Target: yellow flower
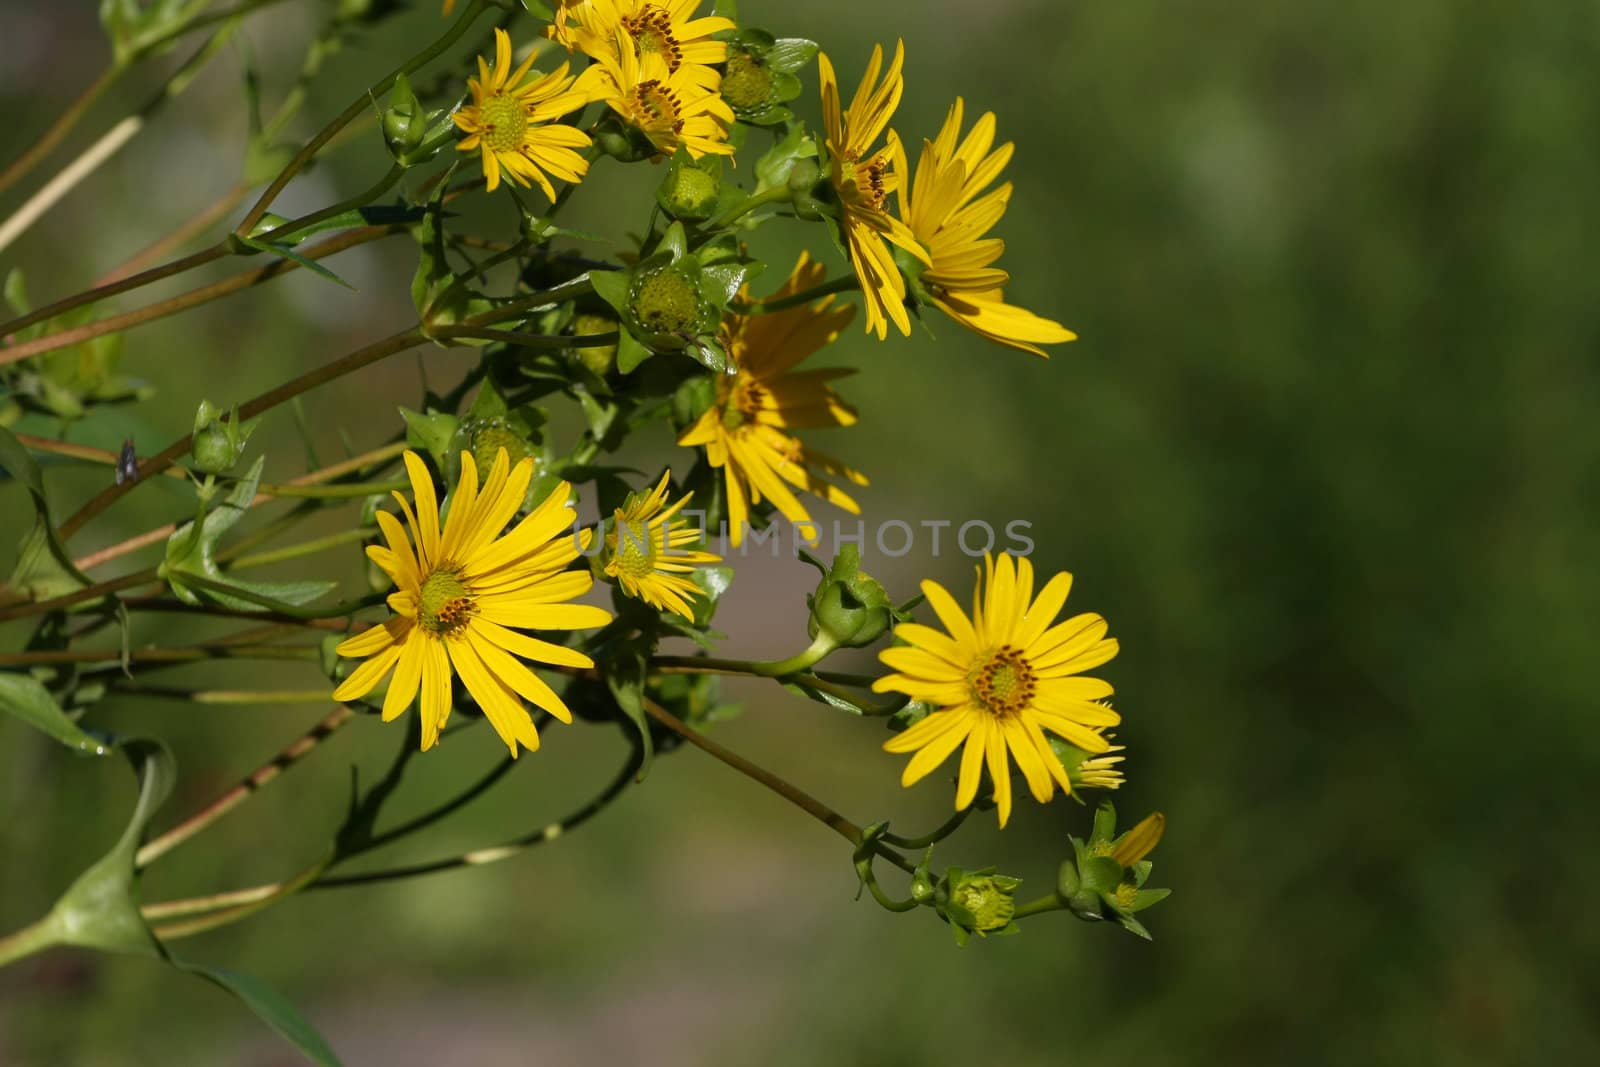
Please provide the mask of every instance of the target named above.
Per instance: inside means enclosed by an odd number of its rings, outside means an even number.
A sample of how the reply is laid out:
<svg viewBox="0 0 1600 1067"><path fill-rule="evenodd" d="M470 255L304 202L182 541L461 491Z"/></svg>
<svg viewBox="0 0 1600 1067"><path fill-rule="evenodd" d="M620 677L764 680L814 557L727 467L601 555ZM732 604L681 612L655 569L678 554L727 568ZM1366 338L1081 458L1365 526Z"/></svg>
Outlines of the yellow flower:
<svg viewBox="0 0 1600 1067"><path fill-rule="evenodd" d="M621 508L616 509L613 528L607 535L607 560L604 573L616 579L625 593L660 610L668 610L693 621L694 615L689 599L704 595L704 591L685 575L700 565L720 562L721 557L708 552L683 550L701 539L701 532L677 514L693 496L687 494L669 506L666 502L670 474L668 470L653 491L632 494Z"/></svg>
<svg viewBox="0 0 1600 1067"><path fill-rule="evenodd" d="M855 372L849 369L793 370L806 357L835 340L854 314L852 305L835 307L830 297L769 314L746 316L725 316L720 339L736 374L717 376L717 402L678 439L681 446L704 446L709 464L725 469L727 507L733 545L741 544L751 505L767 498L787 520L804 527L810 524L809 513L788 486L809 492L855 515L859 505L843 490L823 478L825 473L865 487L869 479L829 456L803 445L789 430L852 425L857 421L855 411L838 397L830 383ZM802 253L789 279L768 301L777 301L814 287L825 277L825 269Z"/></svg>
<svg viewBox="0 0 1600 1067"><path fill-rule="evenodd" d="M692 17L702 0L579 0L563 4L549 33L571 50L575 48L596 59L619 58L617 38L619 30L632 41L642 62L653 55L663 61L669 76L689 67L688 79L714 93L720 84L720 75L712 66L727 61L727 43L712 39L713 34L736 29L734 21L720 16Z"/></svg>
<svg viewBox="0 0 1600 1067"><path fill-rule="evenodd" d="M714 71L711 86L705 85L705 67L683 63L672 70L660 54L641 51L633 36L619 27L611 36L612 47L591 53L595 61L578 79L577 88L591 100L603 101L625 121L645 135L660 154L670 156L683 146L695 159L708 154L732 154L734 147L726 142L727 129L735 120L731 109L718 94Z"/></svg>
<svg viewBox="0 0 1600 1067"><path fill-rule="evenodd" d="M566 630L602 626L611 615L597 606L564 603L589 591L593 580L588 570L566 570L580 552L571 531L576 514L568 503L571 487L563 481L515 527L499 536L522 503L533 472L533 461L525 458L513 469L501 448L480 491L476 466L469 451L461 455L462 472L441 531L439 508L429 472L415 452L404 453L416 502L415 512L400 492L394 494L410 528L412 542L394 515L379 511L377 518L387 546L369 546L368 555L399 587L388 599L393 617L339 644L338 655L366 659L333 693L334 700L351 701L366 695L393 669L381 714L385 722L398 718L421 692L422 750L432 748L451 711L452 668L515 758L519 745L536 751L540 739L520 696L567 723L572 715L558 695L517 658L580 669L594 666L584 653L517 632L515 628Z"/></svg>
<svg viewBox="0 0 1600 1067"><path fill-rule="evenodd" d="M899 189L900 216L927 250L932 264L919 278L935 305L972 331L1001 344L1046 357L1037 344L1075 341L1076 335L1061 324L1005 303L1002 288L1008 280L1007 272L992 266L1004 251L1004 241L983 237L1005 213L1013 186L1008 182L984 194L984 189L998 177L1013 153L1009 142L991 152L995 134L995 115L985 112L958 146L964 105L958 97L935 141L925 141L913 180ZM895 168L902 174L909 173L903 146L895 144Z"/></svg>
<svg viewBox="0 0 1600 1067"><path fill-rule="evenodd" d="M987 556L974 595L970 619L944 587L927 580L920 587L948 634L911 622L897 626L894 633L910 644L881 651L879 658L896 672L874 682L874 691L896 691L940 707L884 744L886 752L916 753L903 772L902 785L909 786L932 771L964 744L954 807L965 810L975 798L985 764L988 770L1002 828L1008 820L1012 802L1010 760L1014 759L1039 803L1050 801L1058 784L1063 793L1071 793L1071 778L1044 735L1046 729L1090 753L1105 753L1112 747L1100 731L1121 721L1119 714L1097 701L1113 693L1110 683L1077 675L1115 657L1119 643L1105 637L1107 622L1097 614L1081 614L1052 627L1070 591L1071 574L1057 573L1034 600L1032 563L1003 553L997 561Z"/></svg>
<svg viewBox="0 0 1600 1067"><path fill-rule="evenodd" d="M467 80L473 101L452 115L455 124L468 135L456 145L463 153L480 149L489 192L497 188L502 172L524 187L536 183L553 203L557 196L546 173L565 182L578 182L588 170L588 163L577 150L591 146L588 133L553 121L583 107L588 101L583 93L574 90L567 63L523 86L535 57L532 53L513 71L510 35L495 28L496 54L492 70L480 56L478 63L480 78Z"/></svg>
<svg viewBox="0 0 1600 1067"><path fill-rule="evenodd" d="M867 330L884 340L890 319L905 336L910 334L909 318L905 309L906 286L885 239L926 262L927 256L909 227L884 211L888 195L899 188L901 176L891 165L900 143L894 131L888 131L886 146L870 152L871 146L885 129L902 96L904 50L902 41L880 85L878 79L883 60L882 46L875 46L865 73L849 108L841 113L838 81L826 53L818 56L827 149L831 160L831 183L840 200L840 225L864 298Z"/></svg>

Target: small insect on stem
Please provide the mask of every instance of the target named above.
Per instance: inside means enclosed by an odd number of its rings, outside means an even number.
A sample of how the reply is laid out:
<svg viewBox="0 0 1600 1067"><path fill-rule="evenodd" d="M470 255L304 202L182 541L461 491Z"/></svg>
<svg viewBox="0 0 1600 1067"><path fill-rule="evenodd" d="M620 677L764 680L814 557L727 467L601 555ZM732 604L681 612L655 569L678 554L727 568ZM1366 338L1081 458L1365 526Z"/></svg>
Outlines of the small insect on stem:
<svg viewBox="0 0 1600 1067"><path fill-rule="evenodd" d="M129 438L123 442L115 467L115 484L119 486L137 479L139 475L138 463L133 440Z"/></svg>

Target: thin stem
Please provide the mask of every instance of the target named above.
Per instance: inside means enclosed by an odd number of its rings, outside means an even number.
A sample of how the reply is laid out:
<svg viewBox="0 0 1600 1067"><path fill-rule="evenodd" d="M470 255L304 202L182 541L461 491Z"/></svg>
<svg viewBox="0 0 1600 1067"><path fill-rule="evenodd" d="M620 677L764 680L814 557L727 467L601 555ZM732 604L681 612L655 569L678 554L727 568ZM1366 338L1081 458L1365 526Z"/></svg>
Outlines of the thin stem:
<svg viewBox="0 0 1600 1067"><path fill-rule="evenodd" d="M418 53L384 78L367 89L307 143L302 148L267 187L234 230L240 236L249 234L290 181L311 161L326 143L346 125L367 111L375 100L387 93L399 77L409 74L430 62L447 49L464 33L483 10L485 0L472 0L448 31L427 48Z"/></svg>
<svg viewBox="0 0 1600 1067"><path fill-rule="evenodd" d="M311 888L331 888L380 882L471 866L480 866L508 859L529 848L547 843L571 831L603 810L633 783L640 762L636 750L604 790L582 806L558 821L499 846L475 850L440 860L342 876L324 876L315 882Z"/></svg>
<svg viewBox="0 0 1600 1067"><path fill-rule="evenodd" d="M212 802L164 833L148 842L136 852L135 868L144 868L158 858L212 824L283 773L354 717L354 712L346 706L340 705L270 761L262 765Z"/></svg>
<svg viewBox="0 0 1600 1067"><path fill-rule="evenodd" d="M326 703L330 697L327 687L309 690L201 690L162 686L149 686L127 683L113 683L113 688L120 693L136 696L177 700L206 705L260 705Z"/></svg>
<svg viewBox="0 0 1600 1067"><path fill-rule="evenodd" d="M361 851L368 851L427 827L460 809L487 791L515 766L515 758L506 756L492 769L471 786L440 806L373 837L367 842ZM547 827L538 833L544 834Z"/></svg>
<svg viewBox="0 0 1600 1067"><path fill-rule="evenodd" d="M271 498L324 499L348 499L388 493L395 490L406 490L411 484L405 480L390 480L381 482L369 482L312 486L298 486L283 484L269 484L258 486L259 494Z"/></svg>
<svg viewBox="0 0 1600 1067"><path fill-rule="evenodd" d="M334 862L334 854L331 850L328 854L293 878L277 885L271 891L247 903L225 910L210 913L189 921L154 927L152 932L163 942L174 940L242 920L313 883Z"/></svg>
<svg viewBox="0 0 1600 1067"><path fill-rule="evenodd" d="M59 943L60 933L52 914L11 934L0 938L0 968Z"/></svg>
<svg viewBox="0 0 1600 1067"><path fill-rule="evenodd" d="M61 114L25 152L10 163L0 175L0 193L9 188L25 175L58 145L99 98L117 81L127 68L122 64L113 63L106 68Z"/></svg>
<svg viewBox="0 0 1600 1067"><path fill-rule="evenodd" d="M287 631L299 629L314 629L337 633L347 633L350 629L347 621L342 619L310 620L289 617L261 611L245 611L212 604L192 605L176 599L159 596L125 599L122 603L129 611L168 612L234 619L257 622L269 622L276 628Z"/></svg>
<svg viewBox="0 0 1600 1067"><path fill-rule="evenodd" d="M936 829L922 836L907 838L896 835L886 830L879 835L881 840L898 847L910 850L920 850L945 839L961 826L974 809L971 805L957 811Z"/></svg>
<svg viewBox="0 0 1600 1067"><path fill-rule="evenodd" d="M224 46L236 27L230 24L219 29L169 76L153 97L133 114L125 117L83 151L0 226L0 249L4 249L73 188L119 150L140 131L161 108L185 90L203 68Z"/></svg>
<svg viewBox="0 0 1600 1067"><path fill-rule="evenodd" d="M155 568L148 568L136 573L97 583L71 593L41 601L26 602L0 609L0 622L60 610L87 601L94 600L123 589L149 584L159 580Z"/></svg>
<svg viewBox="0 0 1600 1067"><path fill-rule="evenodd" d="M129 662L186 662L216 659L297 660L316 662L321 657L318 646L280 646L264 645L242 646L204 645L188 648L149 648L129 649ZM120 661L122 654L120 649L103 650L45 650L0 654L0 667L22 666L55 663L82 663Z"/></svg>
<svg viewBox="0 0 1600 1067"><path fill-rule="evenodd" d="M239 419L250 418L305 392L424 342L422 332L414 327L357 350L260 395L239 408ZM98 515L137 484L137 479L118 485L109 486L83 506L60 527L60 537L68 538L90 520ZM166 468L191 448L192 435L185 435L160 453L141 464L140 475L143 479Z"/></svg>
<svg viewBox="0 0 1600 1067"><path fill-rule="evenodd" d="M803 291L782 298L748 302L733 301L729 304L730 309L741 315L752 316L771 313L803 305L829 295L851 291L859 289L859 281L854 274L840 277Z"/></svg>
<svg viewBox="0 0 1600 1067"><path fill-rule="evenodd" d="M500 342L547 351L556 351L571 347L603 347L617 343L619 336L617 331L576 336L535 334L466 325L435 328L432 335L437 339L475 339Z"/></svg>
<svg viewBox="0 0 1600 1067"><path fill-rule="evenodd" d="M789 801L858 847L864 842L861 828L813 797L779 777L697 732L650 698L646 697L642 701L648 714L693 745ZM886 847L879 847L876 852L910 874L915 867L898 853Z"/></svg>
<svg viewBox="0 0 1600 1067"><path fill-rule="evenodd" d="M119 456L109 450L26 434L17 433L16 438L25 446L36 451L63 456L107 466L116 466L119 462ZM187 483L188 475L182 470L172 469L162 473Z"/></svg>
<svg viewBox="0 0 1600 1067"><path fill-rule="evenodd" d="M291 480L286 486L296 486L320 484L359 470L376 465L394 457L405 449L406 443L400 440ZM107 547L75 561L75 566L82 572L143 547L166 540L177 530L177 523L170 523ZM260 491L247 506L252 508L275 498ZM230 552L238 549L237 545L219 555L219 561L227 559ZM176 472L177 477L188 478L181 470Z"/></svg>
<svg viewBox="0 0 1600 1067"><path fill-rule="evenodd" d="M134 310L26 341L0 347L0 364L15 362L30 356L81 343L97 337L153 322L276 278L300 268L300 263L287 259L274 259L271 263ZM364 243L401 232L404 228L395 224L357 228L344 232L300 253L305 259L318 260ZM188 260L197 260L201 253Z"/></svg>
<svg viewBox="0 0 1600 1067"><path fill-rule="evenodd" d="M209 206L184 223L147 246L97 279L92 293L134 277L150 263L189 241L222 220L248 193L249 187L241 182L234 185ZM206 251L225 251L222 245Z"/></svg>
<svg viewBox="0 0 1600 1067"><path fill-rule="evenodd" d="M398 182L407 169L396 162L381 179L366 191L324 208L255 235L259 238L276 241L322 221L365 206L378 199Z"/></svg>
<svg viewBox="0 0 1600 1067"><path fill-rule="evenodd" d="M358 542L378 532L376 527L359 527L351 530L342 531L320 538L301 542L274 550L238 556L228 570L233 571L272 564L317 553L329 549Z"/></svg>
<svg viewBox="0 0 1600 1067"><path fill-rule="evenodd" d="M1017 907L1013 914L1013 919L1021 919L1036 915L1065 909L1066 905L1056 895L1052 894L1037 899Z"/></svg>
<svg viewBox="0 0 1600 1067"><path fill-rule="evenodd" d="M168 278L225 257L231 253L226 244L219 244L190 255L97 287L58 301L0 325L0 337L12 335L37 323L47 321L74 309ZM0 360L4 357L9 348L0 348Z"/></svg>
<svg viewBox="0 0 1600 1067"><path fill-rule="evenodd" d="M727 226L750 212L768 204L792 200L792 194L786 185L780 185L749 196L739 203L734 205L707 225L708 229L719 229Z"/></svg>

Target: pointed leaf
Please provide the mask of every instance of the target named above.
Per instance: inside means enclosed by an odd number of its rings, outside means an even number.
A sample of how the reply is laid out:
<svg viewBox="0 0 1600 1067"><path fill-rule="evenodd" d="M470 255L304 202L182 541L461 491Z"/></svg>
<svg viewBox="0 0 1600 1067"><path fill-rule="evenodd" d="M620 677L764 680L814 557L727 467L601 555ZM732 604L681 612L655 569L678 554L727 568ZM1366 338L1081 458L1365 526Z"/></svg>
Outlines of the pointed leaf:
<svg viewBox="0 0 1600 1067"><path fill-rule="evenodd" d="M341 1067L339 1059L327 1042L299 1013L291 1003L270 987L254 977L222 969L171 959L173 964L183 970L212 982L235 996L259 1018L302 1051L310 1059L321 1067Z"/></svg>
<svg viewBox="0 0 1600 1067"><path fill-rule="evenodd" d="M62 710L48 691L38 680L26 674L6 673L0 675L0 712L8 713L37 728L63 744L82 753L97 756L104 755L110 750L106 744L83 731Z"/></svg>

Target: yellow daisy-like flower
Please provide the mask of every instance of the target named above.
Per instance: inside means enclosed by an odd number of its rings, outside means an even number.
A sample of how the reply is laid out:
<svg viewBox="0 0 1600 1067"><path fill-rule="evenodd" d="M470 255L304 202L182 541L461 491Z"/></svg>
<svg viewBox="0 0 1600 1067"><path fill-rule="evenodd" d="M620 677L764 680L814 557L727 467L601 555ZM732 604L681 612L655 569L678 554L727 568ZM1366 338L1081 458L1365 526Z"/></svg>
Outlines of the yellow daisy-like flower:
<svg viewBox="0 0 1600 1067"><path fill-rule="evenodd" d="M525 459L512 468L502 448L481 488L471 452L461 454L462 473L442 527L431 475L415 452L403 454L416 502L415 512L402 494L394 493L410 529L411 541L395 516L381 510L376 517L387 545L368 547L367 555L393 579L398 589L387 600L395 616L339 644L338 655L366 659L333 693L335 701L359 700L393 670L382 708L383 721L392 721L410 707L421 688L422 750L432 748L452 709L451 678L454 670L515 758L519 745L536 751L540 739L521 697L570 724L572 715L558 695L518 659L583 669L594 664L581 652L520 633L516 629L567 630L600 626L610 621L610 613L596 606L564 603L587 592L593 583L589 570L566 570L580 552L571 531L576 514L568 502L572 487L563 481L514 528L500 535L521 505L533 473L533 460Z"/></svg>
<svg viewBox="0 0 1600 1067"><path fill-rule="evenodd" d="M874 682L874 691L895 691L940 707L884 744L886 752L916 753L903 772L902 785L909 786L932 771L964 744L954 807L965 810L974 800L986 764L1002 828L1008 820L1012 804L1010 761L1014 759L1039 803L1050 801L1058 784L1063 793L1071 793L1071 778L1042 731L1048 730L1090 753L1106 753L1111 747L1101 731L1120 722L1119 714L1097 701L1113 693L1110 683L1078 675L1115 657L1118 641L1106 638L1107 624L1099 614L1082 614L1052 626L1069 593L1072 575L1058 572L1033 599L1032 563L1003 553L997 561L987 556L975 590L970 619L944 587L927 580L920 587L948 634L920 624L900 624L893 632L910 644L881 651L879 658L896 672Z"/></svg>
<svg viewBox="0 0 1600 1067"><path fill-rule="evenodd" d="M992 151L996 126L994 113L985 113L959 144L964 104L958 97L935 141L925 141L912 182L899 190L900 215L930 255L931 266L921 274L920 281L938 307L967 328L992 341L1042 356L1048 355L1037 345L1073 341L1077 336L1059 323L1005 303L1002 288L1008 280L1008 273L993 266L1004 250L1003 240L983 237L1004 215L1013 187L1009 181L984 194L984 189L996 180L1012 155L1013 145L1009 142ZM895 168L902 174L909 173L903 146L895 143Z"/></svg>
<svg viewBox="0 0 1600 1067"><path fill-rule="evenodd" d="M708 552L685 549L701 539L702 533L678 514L693 496L688 493L669 506L667 502L670 469L652 491L632 494L621 508L616 509L613 528L607 535L607 560L604 573L617 580L626 595L692 620L695 616L689 600L705 592L686 576L697 566L720 562L721 557Z"/></svg>
<svg viewBox="0 0 1600 1067"><path fill-rule="evenodd" d="M800 362L836 338L855 313L852 305L835 306L832 295L813 302L769 314L725 316L720 339L736 374L717 376L717 402L678 439L681 446L705 446L708 463L724 469L731 543L741 545L751 505L768 498L784 517L805 529L811 517L790 486L821 498L855 515L860 507L844 490L824 479L824 473L864 487L869 479L829 456L802 444L790 430L851 425L857 421L855 411L836 394L830 382L854 373L852 369L793 370ZM802 253L789 279L768 301L777 301L819 285L826 270Z"/></svg>
<svg viewBox="0 0 1600 1067"><path fill-rule="evenodd" d="M538 185L552 202L557 197L547 174L568 183L580 181L589 165L578 150L588 148L592 142L587 132L553 121L582 108L588 101L585 94L572 88L576 79L568 75L568 63L524 85L535 57L532 53L513 71L510 35L497 27L495 31L496 52L493 68L478 57L479 79L467 79L472 101L451 116L458 128L467 134L456 146L462 153L480 150L488 191L497 189L502 173L521 186Z"/></svg>
<svg viewBox="0 0 1600 1067"><path fill-rule="evenodd" d="M868 330L884 340L890 319L905 336L911 333L905 305L906 284L885 241L892 242L926 263L927 255L906 223L891 217L885 209L888 196L899 188L901 176L892 166L896 153L903 155L896 132L888 130L886 145L872 152L871 147L885 130L903 94L903 44L899 42L892 63L879 82L883 61L882 46L875 46L866 71L848 108L841 112L838 80L826 53L818 56L827 149L831 160L831 183L840 200L840 225L862 291Z"/></svg>
<svg viewBox="0 0 1600 1067"><path fill-rule="evenodd" d="M553 38L598 60L607 57L618 58L618 31L630 38L641 61L653 56L662 60L669 75L677 74L681 68L688 68L688 79L714 93L720 84L720 75L712 66L727 61L727 44L712 38L713 34L736 29L736 23L722 16L693 17L702 0L581 0L563 6L549 32Z"/></svg>
<svg viewBox="0 0 1600 1067"><path fill-rule="evenodd" d="M580 75L577 87L591 99L603 101L627 123L642 132L661 155L670 156L683 146L696 159L708 154L731 155L734 147L726 142L727 128L735 121L731 108L718 96L715 80L708 88L702 72L710 69L685 63L672 70L659 54L642 52L632 35L619 28L612 36L613 47L590 53L596 61Z"/></svg>

